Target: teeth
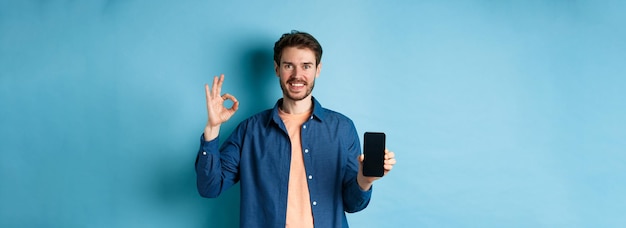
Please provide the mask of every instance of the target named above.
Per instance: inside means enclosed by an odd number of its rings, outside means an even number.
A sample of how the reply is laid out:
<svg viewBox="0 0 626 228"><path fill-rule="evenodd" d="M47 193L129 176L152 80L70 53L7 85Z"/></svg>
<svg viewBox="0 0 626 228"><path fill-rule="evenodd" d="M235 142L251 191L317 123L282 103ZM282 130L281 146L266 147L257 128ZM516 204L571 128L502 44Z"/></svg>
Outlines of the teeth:
<svg viewBox="0 0 626 228"><path fill-rule="evenodd" d="M292 86L304 86L304 84L292 84Z"/></svg>

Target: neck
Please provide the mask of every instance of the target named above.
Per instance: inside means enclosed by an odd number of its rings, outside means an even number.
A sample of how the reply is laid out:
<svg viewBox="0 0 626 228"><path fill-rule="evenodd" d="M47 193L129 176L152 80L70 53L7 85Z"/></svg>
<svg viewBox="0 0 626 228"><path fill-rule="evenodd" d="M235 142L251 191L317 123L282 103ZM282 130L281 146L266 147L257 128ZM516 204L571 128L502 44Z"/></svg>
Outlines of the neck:
<svg viewBox="0 0 626 228"><path fill-rule="evenodd" d="M288 98L284 97L283 100L282 106L280 107L285 113L292 114L303 114L301 113L309 112L312 108L312 97L310 96L304 99L297 101L292 100Z"/></svg>

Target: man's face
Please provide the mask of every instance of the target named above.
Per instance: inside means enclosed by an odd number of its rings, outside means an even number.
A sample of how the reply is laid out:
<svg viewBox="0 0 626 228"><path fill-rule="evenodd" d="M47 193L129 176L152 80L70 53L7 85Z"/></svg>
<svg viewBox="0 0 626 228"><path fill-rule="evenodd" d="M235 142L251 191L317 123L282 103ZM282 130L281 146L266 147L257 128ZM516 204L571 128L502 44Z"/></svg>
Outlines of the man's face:
<svg viewBox="0 0 626 228"><path fill-rule="evenodd" d="M310 97L315 84L315 80L319 75L321 68L321 64L316 65L316 60L314 52L307 48L288 47L283 49L281 59L277 66L275 62L275 69L276 73L279 78L280 85L285 99L290 99L294 101L299 101L304 99Z"/></svg>

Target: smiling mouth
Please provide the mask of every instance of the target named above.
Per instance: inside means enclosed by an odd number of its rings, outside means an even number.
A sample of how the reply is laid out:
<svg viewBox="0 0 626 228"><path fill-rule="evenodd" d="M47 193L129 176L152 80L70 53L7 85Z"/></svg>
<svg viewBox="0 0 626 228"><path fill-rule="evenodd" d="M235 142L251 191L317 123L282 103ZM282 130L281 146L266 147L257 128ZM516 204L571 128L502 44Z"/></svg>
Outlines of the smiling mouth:
<svg viewBox="0 0 626 228"><path fill-rule="evenodd" d="M296 88L303 87L307 84L306 81L296 79L292 79L292 80L287 81L287 84L292 87Z"/></svg>

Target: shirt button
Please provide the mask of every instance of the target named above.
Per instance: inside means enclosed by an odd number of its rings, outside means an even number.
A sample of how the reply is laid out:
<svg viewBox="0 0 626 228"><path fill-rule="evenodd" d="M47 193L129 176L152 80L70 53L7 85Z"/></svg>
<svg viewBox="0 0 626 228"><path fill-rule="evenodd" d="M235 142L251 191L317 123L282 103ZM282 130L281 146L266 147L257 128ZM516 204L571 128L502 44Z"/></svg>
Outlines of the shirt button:
<svg viewBox="0 0 626 228"><path fill-rule="evenodd" d="M303 125L303 128L306 129L306 125Z"/></svg>
<svg viewBox="0 0 626 228"><path fill-rule="evenodd" d="M205 150L204 152L203 150L202 155L206 155L207 154Z"/></svg>
<svg viewBox="0 0 626 228"><path fill-rule="evenodd" d="M304 152L307 153L310 151L307 149L305 149Z"/></svg>
<svg viewBox="0 0 626 228"><path fill-rule="evenodd" d="M312 206L314 206L318 205L317 204L316 200L315 202L314 200L312 204L314 205Z"/></svg>
<svg viewBox="0 0 626 228"><path fill-rule="evenodd" d="M309 175L308 178L310 181L312 179L312 175Z"/></svg>

